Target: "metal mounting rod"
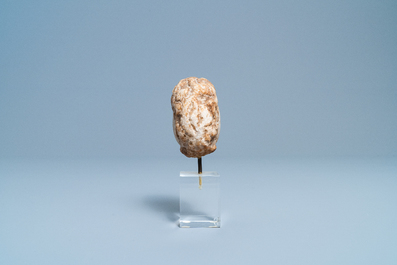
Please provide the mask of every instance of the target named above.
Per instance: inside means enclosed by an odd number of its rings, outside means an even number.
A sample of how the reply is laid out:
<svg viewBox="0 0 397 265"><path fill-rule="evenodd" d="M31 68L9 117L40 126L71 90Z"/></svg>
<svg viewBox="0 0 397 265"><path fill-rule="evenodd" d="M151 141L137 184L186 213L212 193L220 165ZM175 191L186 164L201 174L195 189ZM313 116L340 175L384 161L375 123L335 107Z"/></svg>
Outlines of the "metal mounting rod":
<svg viewBox="0 0 397 265"><path fill-rule="evenodd" d="M202 179L201 175L202 173L202 159L200 156L198 159L198 166L199 182L199 188L201 191L202 187Z"/></svg>
<svg viewBox="0 0 397 265"><path fill-rule="evenodd" d="M202 159L200 156L198 159L198 173L201 174L202 172Z"/></svg>

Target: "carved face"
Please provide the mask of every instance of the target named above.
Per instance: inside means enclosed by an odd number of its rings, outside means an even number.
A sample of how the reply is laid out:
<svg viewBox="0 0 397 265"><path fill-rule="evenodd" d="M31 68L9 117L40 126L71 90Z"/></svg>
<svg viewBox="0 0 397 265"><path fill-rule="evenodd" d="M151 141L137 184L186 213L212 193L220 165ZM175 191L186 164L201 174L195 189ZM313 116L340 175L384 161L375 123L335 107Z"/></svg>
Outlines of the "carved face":
<svg viewBox="0 0 397 265"><path fill-rule="evenodd" d="M202 157L215 151L220 129L220 115L218 106L218 102L215 89L211 82L204 78L189 77L191 78L182 79L173 90L171 99L171 103L173 112L173 128L175 137L180 146L180 150L186 157Z"/></svg>

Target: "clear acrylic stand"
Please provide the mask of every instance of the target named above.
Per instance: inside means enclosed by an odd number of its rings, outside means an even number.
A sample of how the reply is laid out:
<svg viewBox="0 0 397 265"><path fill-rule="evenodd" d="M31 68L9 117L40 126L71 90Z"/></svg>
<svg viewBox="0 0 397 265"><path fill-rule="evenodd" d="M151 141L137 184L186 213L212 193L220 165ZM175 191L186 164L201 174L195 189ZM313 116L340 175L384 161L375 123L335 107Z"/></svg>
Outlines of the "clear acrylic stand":
<svg viewBox="0 0 397 265"><path fill-rule="evenodd" d="M180 221L179 226L182 228L220 228L220 175L216 172L203 172L199 174L196 172L180 172Z"/></svg>

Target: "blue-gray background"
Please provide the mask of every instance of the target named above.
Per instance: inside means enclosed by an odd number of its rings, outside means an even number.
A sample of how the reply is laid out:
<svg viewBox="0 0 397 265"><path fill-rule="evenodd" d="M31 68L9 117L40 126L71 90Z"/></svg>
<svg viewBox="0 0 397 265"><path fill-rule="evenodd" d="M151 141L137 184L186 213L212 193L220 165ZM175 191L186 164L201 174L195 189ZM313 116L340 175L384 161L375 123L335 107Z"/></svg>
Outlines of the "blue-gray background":
<svg viewBox="0 0 397 265"><path fill-rule="evenodd" d="M397 264L397 1L69 1L4 1L0 1L0 264L206 264ZM219 171L222 181L221 195L222 229L179 229L177 225L179 210L178 171L196 169L196 160L184 158L172 133L171 91L179 80L190 76L206 77L215 85L220 105L222 128L217 151L204 158L204 170Z"/></svg>
<svg viewBox="0 0 397 265"><path fill-rule="evenodd" d="M207 77L217 89L222 120L222 128L217 151L211 156L338 156L365 155L388 156L397 154L397 1L120 1L0 1L0 157L182 157L172 133L170 98L172 90L179 80L190 76Z"/></svg>

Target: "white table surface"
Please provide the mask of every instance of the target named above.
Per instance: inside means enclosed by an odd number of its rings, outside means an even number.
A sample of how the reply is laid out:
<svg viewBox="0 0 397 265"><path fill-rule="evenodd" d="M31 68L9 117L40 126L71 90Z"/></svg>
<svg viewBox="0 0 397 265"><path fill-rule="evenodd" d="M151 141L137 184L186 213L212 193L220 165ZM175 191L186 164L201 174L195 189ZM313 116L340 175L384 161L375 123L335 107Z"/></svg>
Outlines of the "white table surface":
<svg viewBox="0 0 397 265"><path fill-rule="evenodd" d="M0 160L0 264L222 264L397 264L397 158L335 159L293 159L220 160L204 157L204 170L218 171L221 175L222 227L218 229L182 229L177 226L179 206L178 171L195 170L195 161L182 157L175 159L49 160Z"/></svg>

